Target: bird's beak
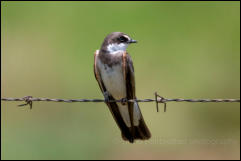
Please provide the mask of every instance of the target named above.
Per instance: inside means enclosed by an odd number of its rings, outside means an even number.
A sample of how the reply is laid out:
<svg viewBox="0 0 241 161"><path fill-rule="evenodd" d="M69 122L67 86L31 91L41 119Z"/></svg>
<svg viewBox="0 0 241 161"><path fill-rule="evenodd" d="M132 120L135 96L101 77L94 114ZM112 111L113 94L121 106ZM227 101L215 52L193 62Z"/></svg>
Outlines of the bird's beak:
<svg viewBox="0 0 241 161"><path fill-rule="evenodd" d="M137 43L137 41L132 39L128 42L131 43Z"/></svg>

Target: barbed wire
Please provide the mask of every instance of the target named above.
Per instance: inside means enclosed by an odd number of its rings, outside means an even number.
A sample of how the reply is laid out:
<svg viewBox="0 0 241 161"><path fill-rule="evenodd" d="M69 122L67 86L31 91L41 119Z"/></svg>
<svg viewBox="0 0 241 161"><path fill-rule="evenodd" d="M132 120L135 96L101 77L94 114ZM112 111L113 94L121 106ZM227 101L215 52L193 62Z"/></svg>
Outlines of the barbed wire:
<svg viewBox="0 0 241 161"><path fill-rule="evenodd" d="M20 98L1 98L1 101L24 101L27 103L23 104L17 106L21 106L30 105L30 109L32 109L32 105L34 101L38 101L55 102L64 102L68 103L81 102L92 102L96 103L103 102L110 102L108 103L115 102L119 102L123 103L130 102L156 102L157 113L159 110L158 103L163 103L164 105L164 111L166 111L166 103L169 102L186 102L197 103L197 102L201 103L205 103L214 102L214 103L227 102L231 103L234 102L240 102L240 99L185 99L179 98L171 99L165 98L157 94L157 91L155 94L155 99L132 99L126 100L128 99L114 100L96 99L59 99L41 98L35 98L31 96L27 96Z"/></svg>

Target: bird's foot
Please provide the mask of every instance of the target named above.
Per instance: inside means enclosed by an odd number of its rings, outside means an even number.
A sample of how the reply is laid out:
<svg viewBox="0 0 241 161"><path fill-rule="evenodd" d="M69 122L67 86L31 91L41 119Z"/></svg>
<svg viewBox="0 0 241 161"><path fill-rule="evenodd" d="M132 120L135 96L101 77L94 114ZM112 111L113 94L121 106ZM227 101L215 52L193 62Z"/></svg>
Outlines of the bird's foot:
<svg viewBox="0 0 241 161"><path fill-rule="evenodd" d="M106 91L103 93L105 102L109 102L110 101L109 96L110 96L108 92Z"/></svg>
<svg viewBox="0 0 241 161"><path fill-rule="evenodd" d="M127 98L122 98L121 100L121 104L124 105L126 105L128 100Z"/></svg>

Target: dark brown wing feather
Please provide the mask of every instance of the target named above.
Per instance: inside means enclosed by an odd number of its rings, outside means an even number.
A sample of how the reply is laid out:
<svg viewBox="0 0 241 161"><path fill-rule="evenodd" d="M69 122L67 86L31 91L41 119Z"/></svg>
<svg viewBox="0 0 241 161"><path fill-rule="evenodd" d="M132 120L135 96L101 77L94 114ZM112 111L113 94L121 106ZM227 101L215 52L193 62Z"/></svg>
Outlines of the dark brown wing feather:
<svg viewBox="0 0 241 161"><path fill-rule="evenodd" d="M126 87L127 95L127 99L136 99L135 88L135 83L134 70L133 63L130 56L126 51L123 55L123 60L124 76L126 80ZM138 139L145 140L150 138L151 136L151 134L149 130L144 121L142 114L141 113L141 118L138 126L134 126L133 123L134 123L133 118L134 117L133 113L134 107L134 103L132 102L128 102L128 107L130 116L131 124L131 132L134 139ZM138 107L139 109L139 107L138 103L136 103Z"/></svg>

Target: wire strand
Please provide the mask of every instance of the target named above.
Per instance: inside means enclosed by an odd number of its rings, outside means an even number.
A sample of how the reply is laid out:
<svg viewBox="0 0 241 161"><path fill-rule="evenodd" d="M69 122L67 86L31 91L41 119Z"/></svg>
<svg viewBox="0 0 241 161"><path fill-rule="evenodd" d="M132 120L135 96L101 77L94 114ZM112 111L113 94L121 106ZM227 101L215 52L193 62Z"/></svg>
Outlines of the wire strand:
<svg viewBox="0 0 241 161"><path fill-rule="evenodd" d="M92 102L96 103L103 102L110 102L108 103L117 102L156 102L156 107L158 112L158 103L163 103L164 105L164 111L166 111L166 103L169 102L184 102L199 103L197 102L204 103L208 103L212 102L216 103L227 102L231 103L236 102L240 102L240 99L185 99L179 98L171 99L165 98L155 93L155 99L130 99L128 100L124 99L118 100L109 100L107 101L103 99L60 99L42 98L35 98L31 96L27 96L20 98L1 98L1 101L24 101L27 103L23 104L17 106L21 106L30 105L31 110L32 108L32 102L36 101L55 102L64 102L68 103L81 102Z"/></svg>

